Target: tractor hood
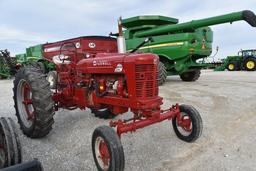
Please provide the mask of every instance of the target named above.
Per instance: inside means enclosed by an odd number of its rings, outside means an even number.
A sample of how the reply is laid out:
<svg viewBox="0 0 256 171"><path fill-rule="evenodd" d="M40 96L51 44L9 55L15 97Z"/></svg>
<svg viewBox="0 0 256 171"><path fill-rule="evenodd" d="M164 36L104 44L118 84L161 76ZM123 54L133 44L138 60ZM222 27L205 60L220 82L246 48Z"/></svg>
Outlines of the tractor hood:
<svg viewBox="0 0 256 171"><path fill-rule="evenodd" d="M130 68L132 70L134 67L134 65L153 64L157 65L158 61L158 56L153 54L148 53L142 54L122 54L114 53L116 54L104 53L100 53L102 54L98 54L95 58L92 58L84 59L78 62L76 68L79 74L118 74L128 72Z"/></svg>

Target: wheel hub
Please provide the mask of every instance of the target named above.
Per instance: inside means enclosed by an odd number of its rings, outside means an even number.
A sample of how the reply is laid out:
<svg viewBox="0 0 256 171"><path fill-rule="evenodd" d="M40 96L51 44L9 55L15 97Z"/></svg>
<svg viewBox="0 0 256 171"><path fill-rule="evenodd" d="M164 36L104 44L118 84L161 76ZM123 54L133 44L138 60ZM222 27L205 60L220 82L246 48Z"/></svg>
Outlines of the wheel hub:
<svg viewBox="0 0 256 171"><path fill-rule="evenodd" d="M178 124L177 123L178 127L178 128L183 135L189 135L192 131L192 122L190 118L187 114L183 113L181 113L180 119L177 120Z"/></svg>
<svg viewBox="0 0 256 171"><path fill-rule="evenodd" d="M34 119L34 115L33 113L35 112L31 111L31 107L33 103L32 98L31 100L32 96L31 98L32 93L31 93L29 85L28 85L26 81L23 85L23 94L24 100L21 102L24 104L27 115L27 120L31 120Z"/></svg>
<svg viewBox="0 0 256 171"><path fill-rule="evenodd" d="M99 164L104 170L108 170L110 163L110 155L107 144L104 140L103 138L99 137L97 137L95 145L95 149L97 160Z"/></svg>
<svg viewBox="0 0 256 171"><path fill-rule="evenodd" d="M229 64L228 68L230 69L228 70L234 70L235 67L234 64Z"/></svg>
<svg viewBox="0 0 256 171"><path fill-rule="evenodd" d="M17 95L18 109L20 116L21 119L26 126L29 127L31 126L35 117L33 104L31 88L30 87L26 80L20 80L20 81L17 88Z"/></svg>
<svg viewBox="0 0 256 171"><path fill-rule="evenodd" d="M189 117L190 116L183 116L181 120L181 123L180 124L183 129L188 132L191 132L192 131L191 124L192 126L191 121Z"/></svg>
<svg viewBox="0 0 256 171"><path fill-rule="evenodd" d="M249 69L253 69L255 67L255 63L252 61L248 61L246 64L247 68Z"/></svg>

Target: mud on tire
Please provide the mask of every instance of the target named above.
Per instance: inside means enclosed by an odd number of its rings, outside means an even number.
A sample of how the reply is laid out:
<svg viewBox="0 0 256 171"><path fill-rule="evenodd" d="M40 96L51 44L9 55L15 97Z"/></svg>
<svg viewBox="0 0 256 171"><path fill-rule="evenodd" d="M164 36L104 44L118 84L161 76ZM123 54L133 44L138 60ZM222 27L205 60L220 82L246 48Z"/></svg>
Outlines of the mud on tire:
<svg viewBox="0 0 256 171"><path fill-rule="evenodd" d="M24 134L32 138L38 138L46 136L50 131L54 122L53 118L54 112L55 114L54 107L54 103L52 99L52 94L50 90L49 84L44 75L41 71L35 68L21 68L15 77L13 91L14 95L13 97L15 106L16 114L20 127Z"/></svg>

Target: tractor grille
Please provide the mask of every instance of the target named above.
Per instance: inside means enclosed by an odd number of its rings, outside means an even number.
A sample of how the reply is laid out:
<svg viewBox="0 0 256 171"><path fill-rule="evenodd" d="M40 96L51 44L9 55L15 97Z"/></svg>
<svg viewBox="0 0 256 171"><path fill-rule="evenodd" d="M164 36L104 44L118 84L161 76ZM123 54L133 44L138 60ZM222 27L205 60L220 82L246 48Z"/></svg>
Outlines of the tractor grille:
<svg viewBox="0 0 256 171"><path fill-rule="evenodd" d="M144 98L153 97L158 95L157 74L155 66L156 65L150 64L144 64L142 65L136 65L135 68L136 89L136 96L139 98Z"/></svg>

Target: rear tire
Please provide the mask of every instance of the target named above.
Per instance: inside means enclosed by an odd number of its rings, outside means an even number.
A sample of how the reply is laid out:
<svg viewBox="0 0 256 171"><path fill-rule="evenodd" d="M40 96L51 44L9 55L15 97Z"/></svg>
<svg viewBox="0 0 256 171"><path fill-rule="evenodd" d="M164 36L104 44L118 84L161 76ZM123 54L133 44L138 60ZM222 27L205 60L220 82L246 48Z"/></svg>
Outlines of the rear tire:
<svg viewBox="0 0 256 171"><path fill-rule="evenodd" d="M195 71L186 72L180 75L180 78L183 80L181 81L192 82L198 80L200 76L201 72L200 70L193 70Z"/></svg>
<svg viewBox="0 0 256 171"><path fill-rule="evenodd" d="M26 136L33 138L38 138L46 136L50 131L54 122L53 116L55 112L54 107L54 103L52 99L52 93L50 89L48 81L45 79L45 75L41 73L38 69L34 68L21 68L15 77L13 90L14 96L14 106L16 111L16 115L21 129Z"/></svg>
<svg viewBox="0 0 256 171"><path fill-rule="evenodd" d="M193 142L198 139L201 135L203 127L202 120L202 119L199 113L194 107L187 105L180 105L180 110L181 122L182 123L178 124L178 118L176 117L172 119L172 122L173 128L178 138L186 142Z"/></svg>
<svg viewBox="0 0 256 171"><path fill-rule="evenodd" d="M115 131L110 127L108 126L100 126L94 130L92 137L92 145L93 157L98 170L101 171L107 170L112 171L124 171L125 161L123 148L119 138Z"/></svg>
<svg viewBox="0 0 256 171"><path fill-rule="evenodd" d="M247 58L244 62L244 66L245 70L250 71L255 71L256 69L256 59L254 58Z"/></svg>
<svg viewBox="0 0 256 171"><path fill-rule="evenodd" d="M110 119L115 117L116 115L112 113L109 109L105 108L106 109L91 109L91 112L94 113L95 117L97 117L103 119Z"/></svg>
<svg viewBox="0 0 256 171"><path fill-rule="evenodd" d="M158 67L158 84L159 86L165 83L167 78L167 73L165 65L161 62L159 62Z"/></svg>

